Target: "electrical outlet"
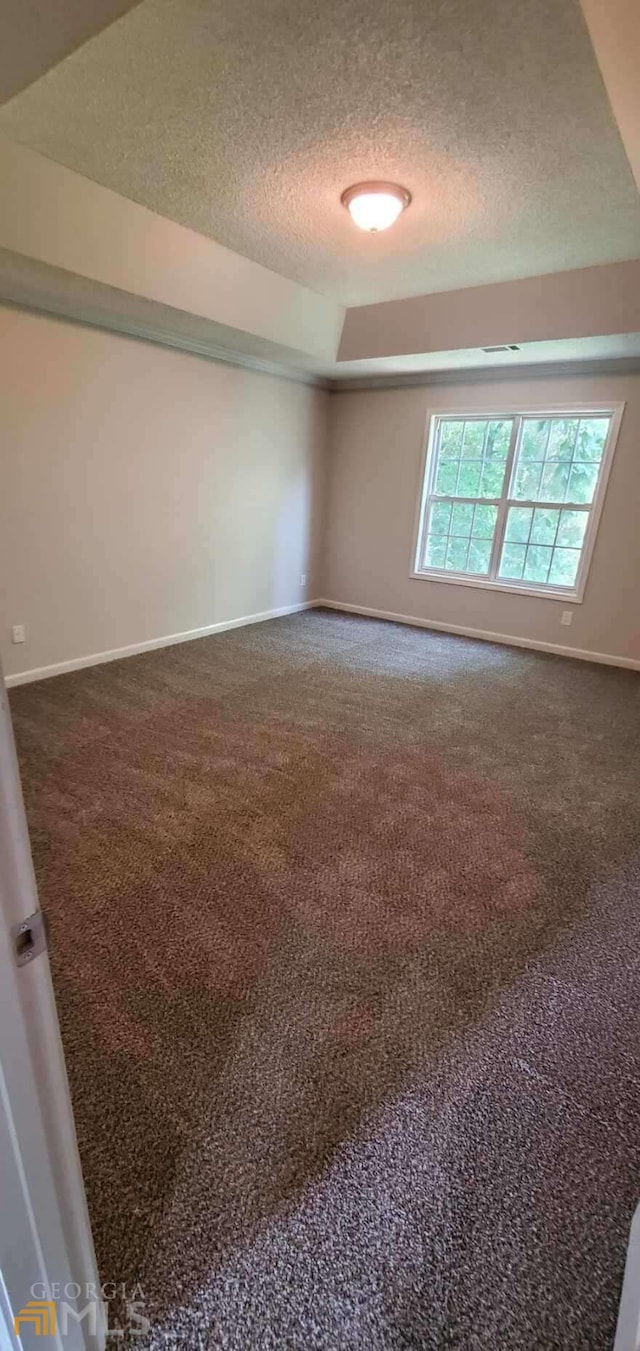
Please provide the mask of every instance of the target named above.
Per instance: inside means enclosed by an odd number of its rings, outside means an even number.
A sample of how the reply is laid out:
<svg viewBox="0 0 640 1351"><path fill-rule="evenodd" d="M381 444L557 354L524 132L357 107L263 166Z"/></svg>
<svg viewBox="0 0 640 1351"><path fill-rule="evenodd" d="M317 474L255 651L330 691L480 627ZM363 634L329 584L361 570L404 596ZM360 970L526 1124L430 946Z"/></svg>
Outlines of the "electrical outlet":
<svg viewBox="0 0 640 1351"><path fill-rule="evenodd" d="M25 629L23 625L14 625L11 629L11 641L15 644L19 644L26 641Z"/></svg>
<svg viewBox="0 0 640 1351"><path fill-rule="evenodd" d="M305 573L301 573L300 578L300 584L301 586L305 586L307 582L307 574Z"/></svg>
<svg viewBox="0 0 640 1351"><path fill-rule="evenodd" d="M564 610L561 614L560 623L564 626L570 626L572 622L573 614L572 610Z"/></svg>

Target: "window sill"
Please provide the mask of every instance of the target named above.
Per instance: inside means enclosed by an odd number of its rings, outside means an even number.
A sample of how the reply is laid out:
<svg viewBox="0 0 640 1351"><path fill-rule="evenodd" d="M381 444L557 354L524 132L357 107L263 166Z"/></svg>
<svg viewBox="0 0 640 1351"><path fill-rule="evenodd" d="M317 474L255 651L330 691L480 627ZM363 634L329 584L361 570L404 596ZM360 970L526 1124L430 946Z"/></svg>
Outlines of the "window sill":
<svg viewBox="0 0 640 1351"><path fill-rule="evenodd" d="M427 570L411 571L410 577L415 579L509 593L521 596L531 596L553 601L570 601L573 605L582 603L582 592L565 588L540 587L533 583L519 582L511 583L460 574Z"/></svg>

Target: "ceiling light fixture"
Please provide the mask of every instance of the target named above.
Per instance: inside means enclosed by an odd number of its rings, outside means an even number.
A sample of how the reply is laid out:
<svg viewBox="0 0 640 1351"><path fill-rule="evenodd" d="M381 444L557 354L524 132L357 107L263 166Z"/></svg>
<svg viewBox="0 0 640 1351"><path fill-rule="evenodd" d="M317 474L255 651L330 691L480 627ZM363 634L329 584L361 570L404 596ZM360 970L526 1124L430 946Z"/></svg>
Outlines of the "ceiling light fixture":
<svg viewBox="0 0 640 1351"><path fill-rule="evenodd" d="M385 230L393 224L411 201L411 194L407 189L392 183L375 181L360 183L345 190L341 198L342 203L348 210L356 225L369 232L377 232Z"/></svg>

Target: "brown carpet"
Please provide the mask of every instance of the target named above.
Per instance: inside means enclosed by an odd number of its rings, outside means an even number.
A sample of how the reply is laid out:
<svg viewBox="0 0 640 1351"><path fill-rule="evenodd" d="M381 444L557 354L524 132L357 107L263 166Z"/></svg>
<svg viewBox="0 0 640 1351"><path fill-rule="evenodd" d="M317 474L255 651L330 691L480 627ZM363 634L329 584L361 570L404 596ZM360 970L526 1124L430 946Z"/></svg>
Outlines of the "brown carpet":
<svg viewBox="0 0 640 1351"><path fill-rule="evenodd" d="M599 1351L612 1343L629 1223L640 1192L640 684L635 674L328 612L312 612L16 689L11 698L42 903L50 914L53 972L102 1279L142 1283L153 1324L148 1346L274 1350L432 1348Z"/></svg>

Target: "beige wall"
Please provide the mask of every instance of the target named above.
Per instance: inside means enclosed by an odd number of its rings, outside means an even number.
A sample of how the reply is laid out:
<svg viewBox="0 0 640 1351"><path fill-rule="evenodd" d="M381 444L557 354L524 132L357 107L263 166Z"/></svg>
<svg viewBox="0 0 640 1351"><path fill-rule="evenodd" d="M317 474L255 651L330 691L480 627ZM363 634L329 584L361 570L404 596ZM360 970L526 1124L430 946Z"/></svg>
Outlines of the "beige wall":
<svg viewBox="0 0 640 1351"><path fill-rule="evenodd" d="M521 343L639 333L640 329L640 259L440 293L348 309L338 352L340 361L432 352L478 349L496 344Z"/></svg>
<svg viewBox="0 0 640 1351"><path fill-rule="evenodd" d="M328 394L297 384L72 324L6 309L0 311L0 385L2 416L0 467L0 649L6 675L46 667L318 598L445 624L640 661L640 375L448 384L393 390ZM427 417L430 411L546 407L572 403L622 401L626 406L586 592L582 605L410 578L415 517ZM12 646L9 631L12 624L25 624L28 642ZM329 472L322 548L325 449ZM572 627L560 626L560 613L573 609Z"/></svg>
<svg viewBox="0 0 640 1351"><path fill-rule="evenodd" d="M297 603L313 594L322 492L321 480L327 394L299 384L235 368L108 333L4 308L0 313L0 651L7 676ZM12 646L9 631L14 623L27 626L27 643Z"/></svg>
<svg viewBox="0 0 640 1351"><path fill-rule="evenodd" d="M329 472L323 596L331 600L492 633L640 660L640 379L640 375L453 384L403 389L340 393L331 396ZM572 403L625 400L626 406L583 603L577 604L410 578L415 521L427 416L432 411L524 408L534 409ZM573 609L572 627L560 626L560 614L565 609Z"/></svg>

